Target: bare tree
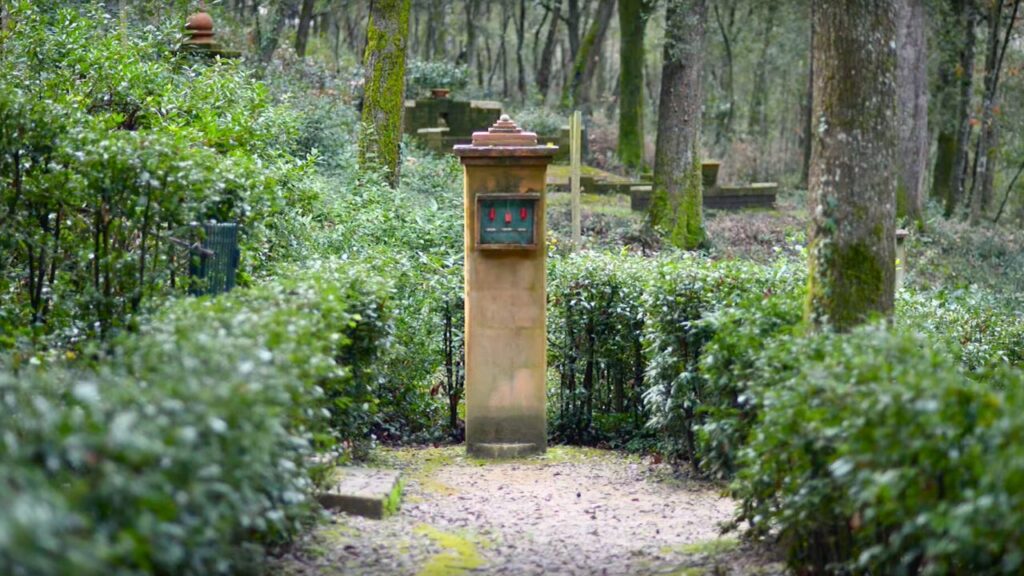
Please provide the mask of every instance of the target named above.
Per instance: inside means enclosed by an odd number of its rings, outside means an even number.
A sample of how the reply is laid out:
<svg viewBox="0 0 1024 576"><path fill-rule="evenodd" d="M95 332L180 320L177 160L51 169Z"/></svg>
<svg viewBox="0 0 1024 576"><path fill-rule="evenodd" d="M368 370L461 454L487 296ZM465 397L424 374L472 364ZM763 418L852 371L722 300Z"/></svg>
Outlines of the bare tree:
<svg viewBox="0 0 1024 576"><path fill-rule="evenodd" d="M551 71L554 61L554 53L557 43L557 39L558 25L561 18L561 14L562 0L554 0L549 5L545 5L553 16L550 21L540 58L537 64L536 78L537 88L542 97L546 99L550 86Z"/></svg>

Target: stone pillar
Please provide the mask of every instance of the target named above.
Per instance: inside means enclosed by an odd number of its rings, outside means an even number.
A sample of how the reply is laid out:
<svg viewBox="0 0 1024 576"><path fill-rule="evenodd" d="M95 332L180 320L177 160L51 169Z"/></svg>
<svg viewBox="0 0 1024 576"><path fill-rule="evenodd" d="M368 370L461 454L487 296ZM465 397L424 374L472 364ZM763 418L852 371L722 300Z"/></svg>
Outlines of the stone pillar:
<svg viewBox="0 0 1024 576"><path fill-rule="evenodd" d="M536 134L520 130L505 114L486 132L474 132L472 144L453 147L464 167L465 259L466 438L468 454L486 457L514 457L546 450L546 294L545 197L546 169L558 147L537 145Z"/></svg>

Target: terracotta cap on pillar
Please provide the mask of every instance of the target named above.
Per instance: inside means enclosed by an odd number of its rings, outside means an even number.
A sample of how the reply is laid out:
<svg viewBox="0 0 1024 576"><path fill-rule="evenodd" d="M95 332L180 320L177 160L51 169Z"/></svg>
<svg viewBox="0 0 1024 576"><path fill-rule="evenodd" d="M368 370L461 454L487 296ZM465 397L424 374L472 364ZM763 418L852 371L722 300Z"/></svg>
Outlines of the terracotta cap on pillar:
<svg viewBox="0 0 1024 576"><path fill-rule="evenodd" d="M502 114L497 122L486 131L473 132L471 145L457 145L453 147L454 153L461 157L520 157L524 158L553 157L558 150L558 146L548 145L538 145L537 133L524 131L506 114Z"/></svg>

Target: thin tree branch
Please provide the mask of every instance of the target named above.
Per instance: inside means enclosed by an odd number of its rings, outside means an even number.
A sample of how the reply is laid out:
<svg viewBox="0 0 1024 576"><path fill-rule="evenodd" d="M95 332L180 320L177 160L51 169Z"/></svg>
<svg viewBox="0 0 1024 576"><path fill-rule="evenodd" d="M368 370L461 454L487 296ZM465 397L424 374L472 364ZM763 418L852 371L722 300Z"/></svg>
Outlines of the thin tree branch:
<svg viewBox="0 0 1024 576"><path fill-rule="evenodd" d="M1024 162L1022 162L1013 178L1007 187L1004 196L997 214L993 220L994 225L998 222L1002 215L1011 193L1018 179L1024 171Z"/></svg>

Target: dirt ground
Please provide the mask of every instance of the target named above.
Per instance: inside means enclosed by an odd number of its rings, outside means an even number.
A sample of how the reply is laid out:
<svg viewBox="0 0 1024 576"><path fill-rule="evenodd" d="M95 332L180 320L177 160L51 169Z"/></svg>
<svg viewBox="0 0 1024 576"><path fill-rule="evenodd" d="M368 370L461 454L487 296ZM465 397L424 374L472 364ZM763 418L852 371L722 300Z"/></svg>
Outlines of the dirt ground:
<svg viewBox="0 0 1024 576"><path fill-rule="evenodd" d="M770 552L721 535L719 525L731 519L735 504L712 485L672 479L665 467L609 451L554 447L545 456L503 462L483 461L466 457L462 447L379 450L375 464L403 469L405 488L401 511L383 521L334 515L271 568L271 573L304 576L345 574L430 576L464 574L526 575L653 574L698 575L784 573L782 565Z"/></svg>

